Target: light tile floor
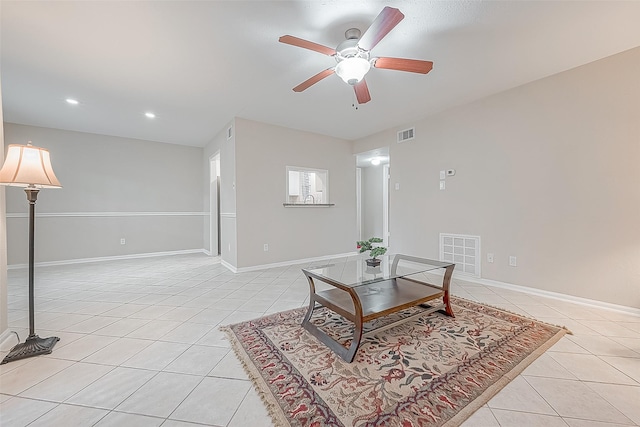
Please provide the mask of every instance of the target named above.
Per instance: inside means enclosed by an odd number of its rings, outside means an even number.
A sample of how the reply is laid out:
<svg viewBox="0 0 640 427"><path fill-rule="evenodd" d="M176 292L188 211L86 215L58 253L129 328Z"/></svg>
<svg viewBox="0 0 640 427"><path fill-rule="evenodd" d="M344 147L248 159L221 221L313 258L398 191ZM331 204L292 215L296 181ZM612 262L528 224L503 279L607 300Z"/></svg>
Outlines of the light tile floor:
<svg viewBox="0 0 640 427"><path fill-rule="evenodd" d="M161 426L165 427L212 426L247 427L272 426L269 417L218 326L241 321L304 305L309 291L300 265L233 275L213 259L202 254L38 268L36 272L36 332L43 337L55 335L61 337L52 354L0 365L0 426ZM467 427L478 426L612 427L640 425L640 317L472 283L454 280L453 294L568 327L575 334L564 337L462 425ZM26 270L9 270L9 325L24 339L28 331ZM0 349L0 359L17 341L13 336Z"/></svg>

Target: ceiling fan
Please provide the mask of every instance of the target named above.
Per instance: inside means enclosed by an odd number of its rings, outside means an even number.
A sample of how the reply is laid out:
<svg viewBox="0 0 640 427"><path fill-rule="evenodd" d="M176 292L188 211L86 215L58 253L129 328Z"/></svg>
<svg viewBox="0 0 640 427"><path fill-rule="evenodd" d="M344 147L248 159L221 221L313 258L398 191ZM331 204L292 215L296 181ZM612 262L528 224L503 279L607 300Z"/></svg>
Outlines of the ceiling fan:
<svg viewBox="0 0 640 427"><path fill-rule="evenodd" d="M370 52L405 16L397 8L385 7L361 37L361 30L354 28L348 29L345 33L346 40L339 44L335 49L289 35L285 35L279 38L279 42L315 51L335 58L337 65L322 71L292 89L296 92L301 92L330 75L335 73L347 83L353 86L359 105L370 101L371 97L364 77L372 66L376 68L388 69L425 74L433 68L433 62L427 61L401 58L381 57L371 57Z"/></svg>

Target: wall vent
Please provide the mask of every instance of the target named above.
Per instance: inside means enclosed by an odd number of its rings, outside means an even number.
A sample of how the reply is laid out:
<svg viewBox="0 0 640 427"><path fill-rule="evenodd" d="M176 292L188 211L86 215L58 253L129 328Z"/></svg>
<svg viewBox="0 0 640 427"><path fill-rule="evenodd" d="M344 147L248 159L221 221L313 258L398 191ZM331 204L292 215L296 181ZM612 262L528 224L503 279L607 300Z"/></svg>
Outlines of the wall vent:
<svg viewBox="0 0 640 427"><path fill-rule="evenodd" d="M481 277L480 263L481 259L480 244L480 236L453 234L448 234L440 233L440 261L452 262L456 264L454 273L461 273L475 277Z"/></svg>
<svg viewBox="0 0 640 427"><path fill-rule="evenodd" d="M397 133L397 143L401 143L405 142L409 140L413 140L415 136L415 127L413 127L408 129L402 130Z"/></svg>
<svg viewBox="0 0 640 427"><path fill-rule="evenodd" d="M231 126L227 128L227 140L230 140L232 138L233 134L232 126Z"/></svg>

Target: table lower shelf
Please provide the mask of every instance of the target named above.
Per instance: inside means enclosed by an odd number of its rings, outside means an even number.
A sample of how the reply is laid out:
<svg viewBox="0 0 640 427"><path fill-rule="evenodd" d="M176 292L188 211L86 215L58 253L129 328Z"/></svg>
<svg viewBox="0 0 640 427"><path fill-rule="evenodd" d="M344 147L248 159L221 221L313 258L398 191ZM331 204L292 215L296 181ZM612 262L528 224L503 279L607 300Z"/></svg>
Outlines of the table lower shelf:
<svg viewBox="0 0 640 427"><path fill-rule="evenodd" d="M357 294L362 307L362 321L366 322L431 300L444 297L444 290L438 286L406 279L398 278L360 286L353 288ZM355 320L356 312L353 300L348 293L340 289L330 289L316 293L316 301L335 310L350 320Z"/></svg>

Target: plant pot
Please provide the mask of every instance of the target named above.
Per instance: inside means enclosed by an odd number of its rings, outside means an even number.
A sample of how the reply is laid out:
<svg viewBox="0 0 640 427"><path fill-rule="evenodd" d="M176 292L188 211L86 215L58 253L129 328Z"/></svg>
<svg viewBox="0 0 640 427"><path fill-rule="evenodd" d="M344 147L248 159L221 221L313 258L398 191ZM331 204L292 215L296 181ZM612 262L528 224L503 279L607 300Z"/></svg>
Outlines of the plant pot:
<svg viewBox="0 0 640 427"><path fill-rule="evenodd" d="M376 267L380 265L381 262L380 259L377 259L371 258L365 260L367 265L372 267Z"/></svg>

